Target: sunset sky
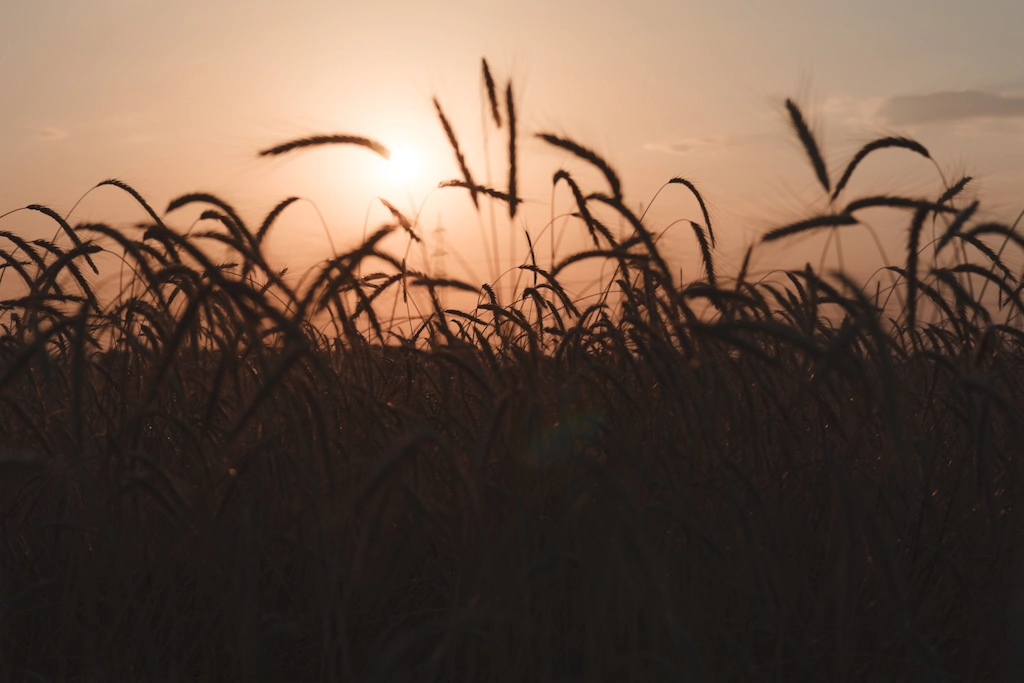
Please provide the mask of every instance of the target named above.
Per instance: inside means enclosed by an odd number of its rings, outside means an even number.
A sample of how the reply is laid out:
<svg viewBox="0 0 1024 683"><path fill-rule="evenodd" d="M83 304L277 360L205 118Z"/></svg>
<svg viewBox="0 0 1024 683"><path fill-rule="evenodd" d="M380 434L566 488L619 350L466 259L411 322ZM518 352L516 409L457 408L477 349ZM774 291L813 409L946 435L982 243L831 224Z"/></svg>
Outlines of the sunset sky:
<svg viewBox="0 0 1024 683"><path fill-rule="evenodd" d="M647 204L667 179L680 175L698 184L711 206L727 261L765 230L823 209L814 175L785 118L785 97L798 100L819 136L834 176L859 146L880 135L909 135L928 147L948 180L968 172L990 218L1012 222L1024 204L1024 55L1019 46L1024 9L1021 0L863 0L856 2L723 0L602 2L422 2L272 1L5 0L0 9L0 214L36 202L66 213L94 184L111 176L133 184L161 212L169 200L186 192L210 191L235 204L253 222L288 195L312 200L292 208L271 243L282 262L306 263L331 255L314 203L338 247L355 246L367 220L371 229L389 217L373 197L381 195L403 208L422 205L424 229L445 225L449 249L458 250L483 278L476 219L462 190L429 191L439 182L459 175L430 101L436 95L450 117L478 177L483 179L480 58L486 57L501 85L510 77L518 106L526 225L536 235L552 215L550 176L563 165L579 172L593 190L602 187L576 160L532 137L537 131L569 136L607 158L621 176L629 205ZM400 184L368 150L336 147L258 159L258 150L315 133L350 133L417 150L422 162L414 178ZM847 195L893 191L935 196L943 189L934 164L888 149L867 162ZM127 197L108 187L91 194L74 210L71 220L136 222L144 218ZM660 196L651 215L661 228L676 218L700 218L692 199L675 189ZM489 130L494 185L504 183L504 132ZM39 219L22 212L3 219L0 229L33 231ZM849 258L870 254L866 237L848 233ZM556 197L556 214L571 210L563 187ZM680 237L678 253L694 249Z"/></svg>

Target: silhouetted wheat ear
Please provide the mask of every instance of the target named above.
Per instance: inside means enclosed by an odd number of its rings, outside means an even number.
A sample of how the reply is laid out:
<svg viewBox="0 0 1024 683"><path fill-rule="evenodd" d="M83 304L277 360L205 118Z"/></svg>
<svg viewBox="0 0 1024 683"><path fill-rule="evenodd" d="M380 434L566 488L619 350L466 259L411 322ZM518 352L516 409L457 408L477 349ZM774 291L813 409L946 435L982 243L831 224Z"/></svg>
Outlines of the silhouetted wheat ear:
<svg viewBox="0 0 1024 683"><path fill-rule="evenodd" d="M116 187L130 194L136 201L149 215L154 222L159 224L162 223L160 218L138 191L131 186L124 182L116 179L107 179L97 184L96 188L108 185Z"/></svg>
<svg viewBox="0 0 1024 683"><path fill-rule="evenodd" d="M236 235L240 242L246 242L250 244L255 244L255 238L242 219L232 206L225 201L209 193L190 193L177 198L171 201L164 212L168 213L191 203L208 203L219 209L231 220L223 223Z"/></svg>
<svg viewBox="0 0 1024 683"><path fill-rule="evenodd" d="M918 284L917 266L918 262L918 248L922 229L930 210L926 207L919 207L915 213L908 235L907 260L906 270L907 276L907 294L906 313L907 329L913 332L916 320L916 299Z"/></svg>
<svg viewBox="0 0 1024 683"><path fill-rule="evenodd" d="M767 242L777 240L788 236L823 227L835 227L858 224L857 218L845 213L831 215L823 215L795 223L769 231L762 237L762 241Z"/></svg>
<svg viewBox="0 0 1024 683"><path fill-rule="evenodd" d="M433 102L440 121L455 155L456 160L467 186L471 193L471 198L475 207L479 209L479 204L475 187L476 185L473 180L463 154L461 150L453 129L444 113L439 102L435 96Z"/></svg>
<svg viewBox="0 0 1024 683"><path fill-rule="evenodd" d="M595 233L596 229L595 222L587 206L587 201L578 185L566 170L561 169L553 175L552 185L556 185L560 180L564 181L568 184L576 202L580 218L585 222L589 233L594 241L595 246L599 246Z"/></svg>
<svg viewBox="0 0 1024 683"><path fill-rule="evenodd" d="M340 134L332 135L317 135L288 142L259 152L259 156L276 156L297 149L315 146L334 144L343 144L360 146L371 150L386 159L390 159L390 152L387 147L376 141L365 137Z"/></svg>
<svg viewBox="0 0 1024 683"><path fill-rule="evenodd" d="M84 246L82 241L64 218L48 207L41 205L34 204L26 207L29 210L37 211L46 215L58 223L61 230L69 237L76 247L80 248ZM98 268L87 253L83 256L95 274L99 274Z"/></svg>
<svg viewBox="0 0 1024 683"><path fill-rule="evenodd" d="M1006 279L1016 283L1016 279L1010 270L995 251L975 236L960 233L955 236L970 244L989 259L994 267L998 268L1002 272Z"/></svg>
<svg viewBox="0 0 1024 683"><path fill-rule="evenodd" d="M438 184L438 188L452 187L460 187L468 189L473 192L483 194L493 198L511 203L511 197L507 194L490 187L479 185L475 185L471 186L463 180L454 179L450 180L444 181Z"/></svg>
<svg viewBox="0 0 1024 683"><path fill-rule="evenodd" d="M712 226L708 210L702 196L693 183L681 177L675 177L668 181L671 184L680 184L684 186L695 196L702 211L712 248L716 246L716 240Z"/></svg>
<svg viewBox="0 0 1024 683"><path fill-rule="evenodd" d="M738 291L745 282L754 246L752 243L746 250L736 281L736 290Z"/></svg>
<svg viewBox="0 0 1024 683"><path fill-rule="evenodd" d="M528 230L524 230L524 234L528 245L528 253L530 257L531 263L533 268L536 269L538 268L536 259L535 254L533 242ZM534 276L536 279L536 270L534 270ZM526 266L520 266L522 268Z"/></svg>
<svg viewBox="0 0 1024 683"><path fill-rule="evenodd" d="M958 235L965 224L973 215L979 207L979 202L975 201L957 215L944 232L937 243L935 249L936 253L942 249L954 236Z"/></svg>
<svg viewBox="0 0 1024 683"><path fill-rule="evenodd" d="M716 287L715 272L709 245L703 229L699 224L693 221L689 222L694 231L700 247L703 261L708 278L708 282L711 287Z"/></svg>
<svg viewBox="0 0 1024 683"><path fill-rule="evenodd" d="M482 58L482 73L493 120L499 129L502 125L501 116L497 99L495 83L489 68L486 58Z"/></svg>
<svg viewBox="0 0 1024 683"><path fill-rule="evenodd" d="M488 283L484 283L480 286L486 293L492 305L497 305L497 298L495 293L492 287Z"/></svg>
<svg viewBox="0 0 1024 683"><path fill-rule="evenodd" d="M278 203L268 214L257 231L256 236L256 240L258 244L264 240L267 233L273 224L283 211L290 205L299 199L298 197L290 197Z"/></svg>
<svg viewBox="0 0 1024 683"><path fill-rule="evenodd" d="M517 190L517 165L516 142L516 120L511 81L506 86L506 104L509 127L509 165L508 190L510 218L515 218L519 201Z"/></svg>
<svg viewBox="0 0 1024 683"><path fill-rule="evenodd" d="M929 202L906 197L885 195L879 195L852 200L844 209L842 213L851 213L868 208L882 207L914 209L925 207L937 213L956 213L955 209L938 204L933 204Z"/></svg>
<svg viewBox="0 0 1024 683"><path fill-rule="evenodd" d="M830 192L830 182L825 164L816 141L807 124L799 108L791 99L786 99L786 106L791 118L792 123L804 148L808 155L818 178L826 192Z"/></svg>
<svg viewBox="0 0 1024 683"><path fill-rule="evenodd" d="M951 273L968 273L977 275L993 284L998 288L1008 297L1008 301L1015 300L1019 300L1019 290L1015 291L1006 280L996 275L991 271L977 264L968 262L958 264L944 270Z"/></svg>
<svg viewBox="0 0 1024 683"><path fill-rule="evenodd" d="M959 195L964 189L973 179L971 176L965 176L951 186L938 198L937 203L940 204L944 204Z"/></svg>
<svg viewBox="0 0 1024 683"><path fill-rule="evenodd" d="M600 170L606 178L615 199L622 202L621 184L616 174L606 161L590 150L570 140L546 133L541 133L536 136L554 146L562 148L587 161Z"/></svg>
<svg viewBox="0 0 1024 683"><path fill-rule="evenodd" d="M459 280L448 278L434 278L422 275L412 278L410 284L415 286L452 288L476 294L479 294L479 289Z"/></svg>
<svg viewBox="0 0 1024 683"><path fill-rule="evenodd" d="M835 200L846 186L854 171L857 167L868 155L877 150L889 148L901 148L910 150L930 159L930 153L924 146L914 140L903 137L885 137L871 142L865 145L856 153L847 166L832 194L831 198Z"/></svg>
<svg viewBox="0 0 1024 683"><path fill-rule="evenodd" d="M381 203L390 211L395 219L411 238L414 242L419 242L421 241L420 237L415 234L412 223L410 221L404 214L388 201L383 198L378 198Z"/></svg>
<svg viewBox="0 0 1024 683"><path fill-rule="evenodd" d="M995 222L987 222L974 227L966 234L972 237L977 237L981 235L990 234L998 235L1004 237L1006 240L1014 242L1018 247L1024 249L1024 237L1009 226Z"/></svg>

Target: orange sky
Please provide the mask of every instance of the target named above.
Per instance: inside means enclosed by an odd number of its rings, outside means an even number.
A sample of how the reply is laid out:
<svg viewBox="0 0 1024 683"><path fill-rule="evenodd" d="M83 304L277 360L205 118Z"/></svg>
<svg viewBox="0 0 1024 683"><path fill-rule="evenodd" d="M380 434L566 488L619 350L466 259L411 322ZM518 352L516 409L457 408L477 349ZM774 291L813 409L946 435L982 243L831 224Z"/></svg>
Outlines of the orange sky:
<svg viewBox="0 0 1024 683"><path fill-rule="evenodd" d="M160 210L175 196L199 190L219 194L255 221L282 198L297 194L312 201L293 206L270 242L276 258L299 269L330 254L314 203L339 249L358 243L367 220L371 229L388 217L374 197L381 194L403 208L423 204L423 229L446 226L446 249L461 253L480 279L490 279L481 253L478 221L461 190L429 191L438 181L459 176L430 101L437 95L455 126L477 177L483 178L479 59L486 56L500 81L512 78L519 115L522 191L529 204L515 229L541 233L552 212L550 178L563 165L600 189L599 179L570 157L531 137L545 131L571 137L607 158L619 173L630 205L647 204L664 182L677 174L696 182L710 202L725 261L731 261L764 230L821 210L820 190L785 117L784 99L792 95L806 108L834 174L859 146L878 135L905 134L928 146L947 178L970 172L990 217L1011 222L1024 205L1024 66L1017 33L1024 24L1024 3L1014 0L968 3L940 0L827 3L817 0L654 2L389 3L313 2L196 2L6 0L0 8L0 213L37 202L65 213L96 183L111 176L133 184ZM405 187L382 173L382 163L366 150L331 148L259 160L257 150L315 133L349 133L419 148L422 173ZM848 195L894 191L935 195L942 189L934 165L888 150L865 164ZM133 221L144 218L126 197L107 187L80 202L70 220ZM685 193L675 188L660 197L650 213L655 229L701 213ZM762 251L761 270L820 255L821 242ZM850 232L844 243L846 259L872 270L878 259L867 235ZM692 271L695 246L682 232L665 237L666 250ZM0 228L28 232L52 227L23 212L4 218ZM503 180L503 133L489 132L495 185ZM564 186L556 197L555 214L570 210ZM891 229L883 237L897 254L902 237ZM177 224L187 227L195 216L182 212Z"/></svg>

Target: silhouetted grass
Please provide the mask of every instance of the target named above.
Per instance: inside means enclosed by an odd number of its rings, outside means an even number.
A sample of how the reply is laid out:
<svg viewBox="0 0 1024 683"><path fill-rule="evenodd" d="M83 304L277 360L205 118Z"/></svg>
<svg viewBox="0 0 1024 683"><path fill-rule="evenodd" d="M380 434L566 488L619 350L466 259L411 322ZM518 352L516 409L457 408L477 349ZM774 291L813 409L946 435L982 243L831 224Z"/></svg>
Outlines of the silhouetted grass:
<svg viewBox="0 0 1024 683"><path fill-rule="evenodd" d="M845 275L794 269L781 280L748 281L749 251L738 276L729 278L712 264L714 237L703 199L690 182L706 223L691 222L707 280L675 283L647 227L622 204L619 178L606 161L571 139L544 137L600 169L612 194L586 193L566 170L552 178L569 186L593 247L545 267L531 248L519 289L501 302L494 289L415 271L380 245L392 232L415 240L418 226L399 211L361 246L320 263L297 287L263 257L264 236L293 199L278 203L253 234L227 202L208 194L185 195L169 205L204 204L221 229L176 233L126 183L108 180L144 206L152 223L134 228L68 224L41 206L73 243L31 242L3 232L0 316L0 680L723 681L1013 680L1024 674L1019 492L1024 396L1020 278L1006 266L1002 249L1024 246L1015 226L973 222L978 205L955 206L967 178L929 199L893 196L854 199L845 210L780 227L764 239L857 224L856 211L871 205L909 216L907 254L892 291L867 291ZM583 261L613 265L600 297L573 302L559 278ZM120 259L131 282L110 297L94 291L84 269L98 253ZM474 183L450 124L434 102L465 179L475 201L518 203L513 160L507 193ZM796 104L786 104L827 194L824 162ZM835 188L837 196L862 158L877 148L925 149L901 137L862 147ZM336 142L380 146L355 136L322 136L282 144L267 153ZM621 215L634 233L617 241L590 208ZM458 308L441 304L446 290L478 293L477 304ZM483 63L494 124L500 125L494 81ZM516 156L511 88L506 93L511 160ZM416 300L429 302L411 322L394 314ZM942 228L936 244L921 244L927 220ZM1004 242L998 252L981 241L989 235ZM990 282L999 298L982 299Z"/></svg>

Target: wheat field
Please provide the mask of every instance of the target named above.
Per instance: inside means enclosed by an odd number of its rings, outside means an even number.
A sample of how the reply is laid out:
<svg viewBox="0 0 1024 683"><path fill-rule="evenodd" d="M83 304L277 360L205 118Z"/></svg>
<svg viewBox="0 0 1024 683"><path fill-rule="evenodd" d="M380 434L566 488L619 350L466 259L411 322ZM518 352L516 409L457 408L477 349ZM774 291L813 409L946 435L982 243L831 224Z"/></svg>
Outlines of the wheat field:
<svg viewBox="0 0 1024 683"><path fill-rule="evenodd" d="M837 172L831 171L797 103L785 109L829 208L764 234L766 243L858 225L863 210L885 210L905 225L905 250L888 268L890 287L865 288L847 274L806 267L768 278L750 276L747 258L735 273L716 264L717 237L700 189L684 177L666 180L698 201L700 213L684 223L702 265L698 276L683 282L641 216L627 207L613 164L566 136L518 130L510 82L505 89L484 61L481 86L491 134L503 139L504 166L493 188L474 176L441 102L433 102L462 176L442 184L513 227L521 204L517 144L527 134L572 155L598 173L591 188L563 169L551 181L574 202L573 226L589 245L546 264L531 247L516 272L515 287L471 282L417 269L386 244L416 245L425 237L417 220L387 203L392 218L356 248L327 258L297 282L269 264L264 242L293 200L285 199L258 225L248 225L228 202L207 193L183 195L158 214L128 183L105 180L149 216L144 225L71 224L47 206L27 206L54 221L55 239L27 241L8 229L0 232L0 611L0 681L890 681L1015 680L1024 675L1024 614L1021 495L1024 394L1023 275L1010 265L1024 243L1016 225L985 220L965 176L935 187L932 196L846 196L861 161L876 153L931 156L916 140L889 136L866 145ZM322 135L267 148L262 155L298 154L312 146L344 143L386 156L387 147L359 135ZM604 277L595 296L576 300L562 283L571 268L601 265ZM167 216L185 206L201 206L211 229L175 230ZM121 274L115 292L96 289L97 274L112 267Z"/></svg>

